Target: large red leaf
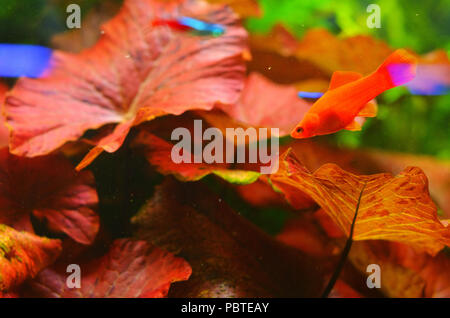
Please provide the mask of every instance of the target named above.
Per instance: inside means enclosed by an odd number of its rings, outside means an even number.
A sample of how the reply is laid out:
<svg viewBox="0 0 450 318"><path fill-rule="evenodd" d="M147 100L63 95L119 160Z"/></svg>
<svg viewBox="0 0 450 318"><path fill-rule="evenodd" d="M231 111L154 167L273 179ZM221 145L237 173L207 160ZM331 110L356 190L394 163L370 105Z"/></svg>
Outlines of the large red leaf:
<svg viewBox="0 0 450 318"><path fill-rule="evenodd" d="M41 270L54 262L62 250L60 241L36 236L30 233L17 231L0 223L0 299L3 295L8 297L8 292L12 289L18 286L27 279L33 277Z"/></svg>
<svg viewBox="0 0 450 318"><path fill-rule="evenodd" d="M39 297L88 298L159 298L167 296L171 283L186 280L190 277L192 270L186 261L158 248L141 241L134 241L126 239L115 240L108 253L99 259L94 259L80 264L81 276L81 288L69 288L66 283L67 275L66 270L67 264L58 264L56 269L50 268L43 271L26 287L25 296Z"/></svg>
<svg viewBox="0 0 450 318"><path fill-rule="evenodd" d="M12 128L10 147L13 153L30 157L47 154L69 141L76 140L88 129L96 129L106 124L118 124L113 132L102 138L81 163L79 169L87 165L104 150L114 152L120 147L132 126L165 114L180 114L190 109L212 109L215 103L228 104L235 103L242 88L245 70L244 59L247 35L230 9L192 0L167 2L154 0L127 0L118 15L102 28L103 35L95 46L76 55L55 51L51 63L53 67L47 76L41 79L20 79L6 100L7 119ZM210 22L223 24L226 28L225 34L219 37L201 37L175 31L165 26L150 28L152 20L159 18L176 18L180 16L190 16Z"/></svg>
<svg viewBox="0 0 450 318"><path fill-rule="evenodd" d="M222 107L223 111L235 120L253 127L279 128L279 135L282 136L289 134L296 125L296 119L301 118L310 109L311 104L298 97L298 90L293 86L275 84L263 76L257 73L251 73L246 81L245 87L238 103L228 107Z"/></svg>
<svg viewBox="0 0 450 318"><path fill-rule="evenodd" d="M358 217L355 223L353 240L379 239L390 240L405 243L434 255L438 253L445 245L450 245L450 228L439 221L437 217L437 208L429 196L428 187L428 181L425 175L419 168L409 167L395 177L389 174L380 174L365 176L355 175L345 171L333 164L324 165L313 173L304 168L290 150L280 157L280 168L275 174L271 175L271 180L274 185L283 191L290 200L299 196L309 196L316 201L341 229L348 235L359 197L361 195Z"/></svg>
<svg viewBox="0 0 450 318"><path fill-rule="evenodd" d="M44 222L50 231L58 233L64 233L79 243L88 244L94 240L99 228L99 216L92 210L98 202L97 192L94 187L94 179L92 174L88 171L77 173L67 159L57 156L47 156L35 158L24 158L11 155L5 147L0 152L0 222L21 230L33 231L30 217L31 215Z"/></svg>

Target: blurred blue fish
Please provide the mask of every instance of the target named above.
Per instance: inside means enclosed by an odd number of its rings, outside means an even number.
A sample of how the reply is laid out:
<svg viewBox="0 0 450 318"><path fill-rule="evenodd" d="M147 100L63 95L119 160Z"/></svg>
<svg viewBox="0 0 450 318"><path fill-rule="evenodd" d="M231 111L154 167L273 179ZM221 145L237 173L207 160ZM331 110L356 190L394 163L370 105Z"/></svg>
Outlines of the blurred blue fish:
<svg viewBox="0 0 450 318"><path fill-rule="evenodd" d="M19 77L24 76L36 78L41 76L46 71L49 66L50 59L52 55L52 50L45 47L32 45L14 44L0 44L0 77Z"/></svg>
<svg viewBox="0 0 450 318"><path fill-rule="evenodd" d="M203 21L188 17L181 17L178 21L183 25L190 27L195 30L201 32L206 32L211 34L217 36L221 35L225 33L225 29L222 25L218 24L208 23Z"/></svg>
<svg viewBox="0 0 450 318"><path fill-rule="evenodd" d="M152 22L152 25L155 26L166 25L174 29L182 31L194 31L204 35L208 35L219 36L225 34L225 27L219 24L215 24L188 17L182 17L176 20L170 19L158 19Z"/></svg>
<svg viewBox="0 0 450 318"><path fill-rule="evenodd" d="M325 94L324 93L318 92L309 92L301 91L297 93L300 98L307 98L316 99L321 97Z"/></svg>
<svg viewBox="0 0 450 318"><path fill-rule="evenodd" d="M450 89L450 66L447 64L419 64L417 67L417 71L416 76L413 80L405 85L413 95L444 95L449 93Z"/></svg>

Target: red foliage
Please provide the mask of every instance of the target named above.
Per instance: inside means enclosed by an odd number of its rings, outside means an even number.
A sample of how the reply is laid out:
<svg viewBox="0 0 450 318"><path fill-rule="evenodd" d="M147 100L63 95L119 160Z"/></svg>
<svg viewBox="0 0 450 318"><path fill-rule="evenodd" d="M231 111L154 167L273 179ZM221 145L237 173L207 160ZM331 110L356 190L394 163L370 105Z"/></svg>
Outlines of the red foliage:
<svg viewBox="0 0 450 318"><path fill-rule="evenodd" d="M81 288L69 288L66 283L67 277L66 268L68 264L60 264L55 268L49 268L43 271L30 283L23 295L30 297L37 297L90 298L157 298L166 297L171 283L188 279L192 270L188 263L182 259L142 241L132 241L125 238L112 243L107 255L79 264L82 269L81 282Z"/></svg>
<svg viewBox="0 0 450 318"><path fill-rule="evenodd" d="M113 132L99 140L96 146L79 165L79 169L85 167L103 151L114 152L121 146L131 127L166 114L180 114L190 109L212 109L217 101L225 105L235 103L242 88L245 70L243 55L245 50L247 33L237 22L237 17L229 9L219 6L205 6L196 1L172 2L162 2L155 0L127 0L118 15L103 27L103 35L95 46L76 55L57 51L53 54L52 67L48 75L41 79L21 78L6 100L7 121L12 127L10 147L14 154L31 157L50 153L68 141L78 140L88 129L96 129L107 124L117 124ZM159 16L177 17L183 15L200 18L206 21L218 21L226 27L226 34L217 38L202 38L174 31L166 27L150 28L150 21Z"/></svg>
<svg viewBox="0 0 450 318"><path fill-rule="evenodd" d="M309 30L300 42L280 25L268 35L253 35L250 41L254 60L248 62L251 72L245 77L246 62L250 57L246 32L238 19L260 13L255 0L210 0L214 5L198 0L126 0L119 13L102 27L99 42L77 54L54 51L49 72L39 79L20 78L12 90L0 82L0 101L10 133L0 120L0 145L9 143L11 154L6 148L0 149L0 297L318 297L335 269L349 232L354 242L330 297L450 297L450 259L443 247L450 244L449 220L440 220L432 196L443 211L444 219L449 216L449 164L431 158L383 153L378 151L338 149L312 140L296 141L286 138L280 139L279 169L269 176L260 174L261 163L175 163L170 156L174 145L170 140L173 129L183 127L192 133L194 120L199 119L225 133L227 128L280 128L280 137L288 134L309 109L310 104L297 96L298 89L326 90L329 75L335 70L356 70L365 74L373 70L392 50L384 43L366 35L340 39L324 30ZM155 19L173 20L186 16L225 26L225 34L216 37L177 31L165 25L152 25ZM269 235L247 219L258 221L275 210L290 218ZM383 270L381 290L375 291L366 288L367 264L380 264ZM80 289L67 286L69 264L81 266ZM439 52L419 59L422 64L449 64L447 56ZM431 69L424 73L425 80L437 73L438 80L446 83L448 70L447 66L441 70ZM77 171L87 166L103 151L115 154L101 158L87 171ZM243 141L246 148L263 139L258 137ZM88 30L90 41L98 36L98 31ZM335 77L330 87L342 81ZM355 211L354 231L350 232ZM229 155L224 148L223 159Z"/></svg>
<svg viewBox="0 0 450 318"><path fill-rule="evenodd" d="M48 231L59 234L63 233L79 243L86 244L92 243L99 229L99 218L94 209L98 202L97 193L94 186L94 179L92 173L88 171L77 173L68 160L60 156L49 156L34 158L25 158L12 155L5 148L0 150L0 210L0 223L12 226L16 229L34 232L30 217L32 216L44 223Z"/></svg>

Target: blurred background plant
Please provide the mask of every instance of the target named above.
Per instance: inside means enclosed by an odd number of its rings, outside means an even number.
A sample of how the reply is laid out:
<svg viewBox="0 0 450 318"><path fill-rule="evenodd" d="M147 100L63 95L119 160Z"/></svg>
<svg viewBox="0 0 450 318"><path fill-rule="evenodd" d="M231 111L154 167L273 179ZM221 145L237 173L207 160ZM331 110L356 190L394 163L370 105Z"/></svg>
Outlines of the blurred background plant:
<svg viewBox="0 0 450 318"><path fill-rule="evenodd" d="M394 48L404 47L409 48L421 54L442 48L449 52L450 48L450 0L420 1L398 0L350 0L346 1L326 0L260 0L264 15L260 18L250 18L246 24L250 32L261 33L269 32L274 26L280 23L300 39L309 28L323 27L340 36L350 36L364 34L381 39ZM352 147L371 147L394 151L427 154L443 159L450 159L450 95L432 96L413 96L405 88L401 87L386 92L378 98L380 112L376 120L369 119L361 132L353 132L343 131L325 138L341 146ZM378 4L381 9L381 28L368 28L366 22L368 15L366 8L371 3Z"/></svg>

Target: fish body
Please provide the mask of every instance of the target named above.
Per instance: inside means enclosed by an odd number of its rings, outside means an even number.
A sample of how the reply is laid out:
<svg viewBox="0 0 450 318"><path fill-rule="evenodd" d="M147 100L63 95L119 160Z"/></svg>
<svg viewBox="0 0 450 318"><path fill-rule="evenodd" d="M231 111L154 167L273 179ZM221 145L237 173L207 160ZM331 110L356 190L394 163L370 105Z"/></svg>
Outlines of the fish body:
<svg viewBox="0 0 450 318"><path fill-rule="evenodd" d="M403 49L399 49L392 53L376 71L364 78L360 73L339 71L333 73L328 91L312 105L301 121L290 134L294 138L306 138L333 133L343 129L352 130L360 130L361 126L355 119L359 117L372 117L376 116L377 108L374 98L383 92L394 87L405 84L414 78L417 64L416 58Z"/></svg>
<svg viewBox="0 0 450 318"><path fill-rule="evenodd" d="M0 44L0 77L18 77L25 76L35 78L41 77L50 67L50 62L53 52L50 48L35 45L15 44Z"/></svg>
<svg viewBox="0 0 450 318"><path fill-rule="evenodd" d="M300 98L307 98L316 99L321 97L325 94L321 92L309 92L301 91L297 93Z"/></svg>
<svg viewBox="0 0 450 318"><path fill-rule="evenodd" d="M182 24L177 20L162 19L158 19L152 22L152 26L156 27L166 25L164 26L168 26L173 29L180 31L188 31L192 30L190 27Z"/></svg>
<svg viewBox="0 0 450 318"><path fill-rule="evenodd" d="M219 24L215 24L188 17L181 17L177 19L158 19L153 21L152 24L154 26L159 26L164 25L168 26L173 29L181 31L191 31L199 33L205 35L219 36L225 33L225 27Z"/></svg>

